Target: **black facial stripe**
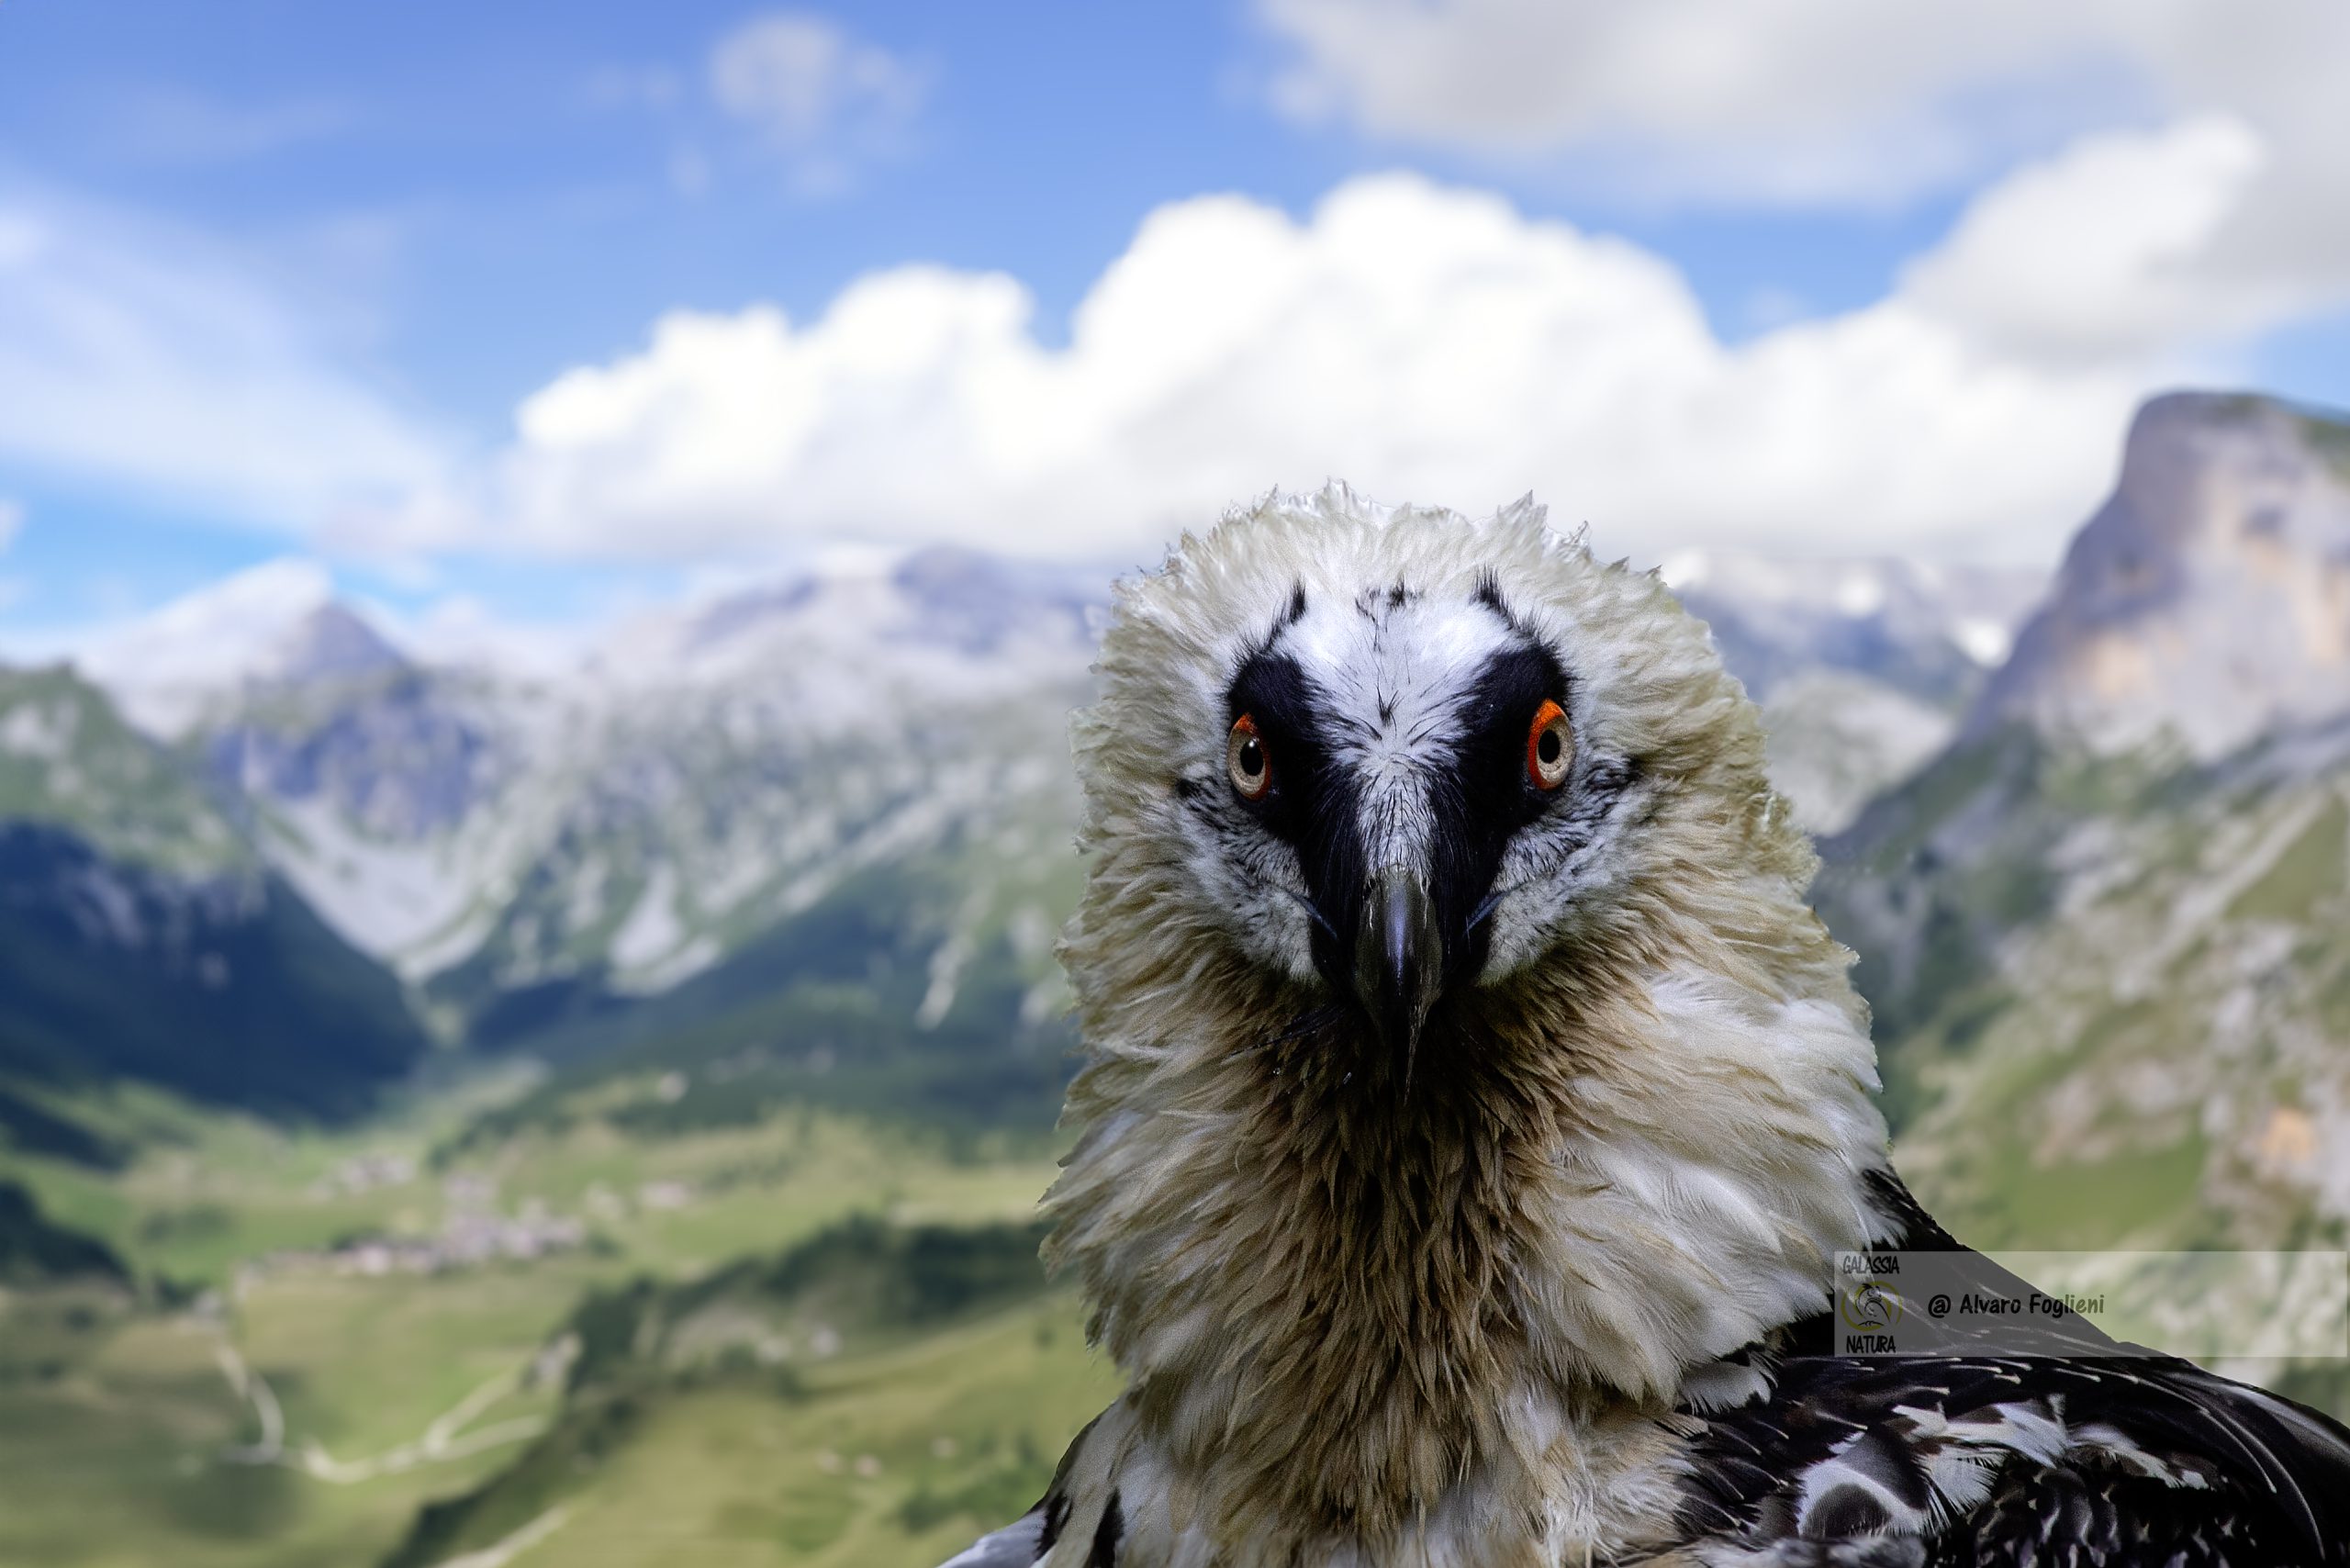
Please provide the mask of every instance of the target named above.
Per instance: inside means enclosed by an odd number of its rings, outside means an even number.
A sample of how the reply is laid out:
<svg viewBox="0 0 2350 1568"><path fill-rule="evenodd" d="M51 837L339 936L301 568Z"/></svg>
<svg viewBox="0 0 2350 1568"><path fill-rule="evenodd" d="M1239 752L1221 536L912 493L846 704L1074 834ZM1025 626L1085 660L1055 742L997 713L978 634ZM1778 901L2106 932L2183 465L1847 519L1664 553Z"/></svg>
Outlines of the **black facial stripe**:
<svg viewBox="0 0 2350 1568"><path fill-rule="evenodd" d="M1540 791L1526 776L1526 750L1533 715L1546 700L1568 703L1569 677L1548 648L1529 641L1494 654L1474 682L1462 713L1462 734L1432 784L1431 890L1448 943L1449 980L1481 969L1489 943L1490 924L1472 920L1484 905L1512 837L1559 802L1561 792Z"/></svg>
<svg viewBox="0 0 2350 1568"><path fill-rule="evenodd" d="M1246 660L1228 691L1228 721L1250 715L1264 743L1271 772L1271 786L1261 801L1239 802L1273 835L1292 846L1298 856L1318 920L1312 924L1312 956L1326 975L1346 960L1341 933L1351 933L1368 872L1360 829L1360 793L1356 779L1330 759L1327 743L1338 721L1292 656L1265 649Z"/></svg>
<svg viewBox="0 0 2350 1568"><path fill-rule="evenodd" d="M1462 734L1429 775L1427 801L1432 821L1428 888L1448 947L1448 980L1481 969L1489 943L1489 927L1479 919L1513 835L1574 791L1542 792L1526 777L1525 752L1531 717L1546 699L1564 703L1570 695L1568 677L1554 654L1530 640L1494 654L1472 683L1459 715ZM1358 780L1331 756L1340 726L1362 722L1336 712L1293 657L1276 649L1279 628L1237 672L1227 695L1227 722L1248 714L1265 743L1272 772L1271 788L1260 801L1234 801L1296 852L1315 914L1311 938L1313 960L1338 991L1370 872Z"/></svg>

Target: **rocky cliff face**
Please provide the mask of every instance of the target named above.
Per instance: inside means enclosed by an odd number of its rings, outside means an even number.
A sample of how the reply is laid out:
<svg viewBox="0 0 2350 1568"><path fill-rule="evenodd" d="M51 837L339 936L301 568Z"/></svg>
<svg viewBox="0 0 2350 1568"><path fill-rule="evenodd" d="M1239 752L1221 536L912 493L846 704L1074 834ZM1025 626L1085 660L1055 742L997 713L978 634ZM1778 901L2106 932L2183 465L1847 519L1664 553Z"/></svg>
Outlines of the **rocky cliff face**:
<svg viewBox="0 0 2350 1568"><path fill-rule="evenodd" d="M1818 901L1832 930L1862 956L1855 976L1873 1005L1903 1169L1941 1218L1975 1245L2098 1249L2338 1248L2350 1234L2350 603L2344 599L2350 523L2339 459L2350 430L2266 401L2192 395L2156 400L2134 425L2118 492L2083 529L2044 609L2025 629L1951 748L1828 844ZM2310 1383L2300 1392L2330 1403L2350 1388Z"/></svg>
<svg viewBox="0 0 2350 1568"><path fill-rule="evenodd" d="M2076 536L2046 605L2024 626L2010 657L1970 715L1965 733L1977 737L2014 720L2109 754L2170 738L2198 758L2213 759L2271 730L2350 711L2350 428L2260 398L2186 393L2150 401L2132 426L2115 493Z"/></svg>
<svg viewBox="0 0 2350 1568"><path fill-rule="evenodd" d="M24 670L0 668L0 823L35 823L68 829L111 859L192 878L252 868L255 858L230 820L185 762L127 723L105 692L62 666Z"/></svg>

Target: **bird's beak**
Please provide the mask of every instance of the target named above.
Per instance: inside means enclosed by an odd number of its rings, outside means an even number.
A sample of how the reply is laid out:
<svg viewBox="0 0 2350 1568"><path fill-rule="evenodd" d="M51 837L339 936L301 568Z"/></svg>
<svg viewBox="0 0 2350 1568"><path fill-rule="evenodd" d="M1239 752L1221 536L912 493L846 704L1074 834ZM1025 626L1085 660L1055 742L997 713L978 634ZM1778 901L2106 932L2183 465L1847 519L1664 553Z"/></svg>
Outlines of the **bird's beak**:
<svg viewBox="0 0 2350 1568"><path fill-rule="evenodd" d="M1358 995L1390 1048L1408 1062L1438 991L1444 967L1443 942L1425 879L1416 869L1392 866L1373 876L1366 894L1355 947L1355 983Z"/></svg>

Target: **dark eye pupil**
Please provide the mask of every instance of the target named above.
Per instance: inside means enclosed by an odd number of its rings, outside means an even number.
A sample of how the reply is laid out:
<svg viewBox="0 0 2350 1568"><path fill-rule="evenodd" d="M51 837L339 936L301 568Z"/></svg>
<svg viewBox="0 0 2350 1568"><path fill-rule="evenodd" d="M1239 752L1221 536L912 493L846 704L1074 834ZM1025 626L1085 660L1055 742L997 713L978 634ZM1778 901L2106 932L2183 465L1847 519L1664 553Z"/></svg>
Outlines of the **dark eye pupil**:
<svg viewBox="0 0 2350 1568"><path fill-rule="evenodd" d="M1561 756L1561 743L1556 728L1548 728L1540 735L1537 743L1537 755L1544 765L1555 763Z"/></svg>
<svg viewBox="0 0 2350 1568"><path fill-rule="evenodd" d="M1243 739L1237 756L1242 772L1252 777L1260 773L1263 768L1263 754L1260 743L1255 738Z"/></svg>

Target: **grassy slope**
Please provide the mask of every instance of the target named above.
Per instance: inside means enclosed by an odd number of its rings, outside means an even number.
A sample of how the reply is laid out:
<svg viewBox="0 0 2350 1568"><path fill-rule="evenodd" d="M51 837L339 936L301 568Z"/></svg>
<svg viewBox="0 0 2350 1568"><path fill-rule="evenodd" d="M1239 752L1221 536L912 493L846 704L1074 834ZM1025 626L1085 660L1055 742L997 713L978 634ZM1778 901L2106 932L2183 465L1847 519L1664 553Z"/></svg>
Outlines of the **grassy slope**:
<svg viewBox="0 0 2350 1568"><path fill-rule="evenodd" d="M223 1452L255 1437L252 1410L230 1391L216 1358L216 1333L193 1317L127 1311L118 1303L76 1307L50 1294L12 1297L0 1338L0 1562L67 1565L173 1563L184 1568L322 1568L368 1562L435 1490L496 1468L497 1451L361 1485L332 1486L281 1465L229 1463ZM415 1348L413 1337L397 1336L376 1354L354 1358L335 1317L317 1316L313 1329L337 1338L336 1351L313 1361L298 1345L265 1361L297 1430L322 1405L344 1407L352 1417L329 1423L352 1453L361 1450L374 1398L407 1379L389 1353ZM471 1347L435 1339L423 1368L438 1381L442 1355L528 1353L536 1314Z"/></svg>
<svg viewBox="0 0 2350 1568"><path fill-rule="evenodd" d="M1052 1172L1041 1153L983 1160L951 1156L945 1140L815 1112L781 1114L759 1124L645 1139L593 1118L561 1129L535 1128L433 1170L424 1157L492 1094L461 1087L421 1100L357 1129L304 1132L201 1109L142 1089L54 1102L139 1151L122 1173L0 1150L0 1179L22 1180L50 1216L103 1237L140 1272L216 1291L213 1313L133 1306L121 1292L16 1291L0 1302L0 1561L82 1565L159 1562L286 1568L374 1562L394 1548L426 1502L471 1490L502 1472L525 1447L516 1441L341 1484L280 1464L229 1463L223 1450L256 1440L259 1418L221 1369L223 1350L252 1366L282 1406L289 1457L316 1443L339 1465L385 1460L475 1391L529 1366L587 1295L643 1272L676 1280L793 1241L856 1213L971 1225L1024 1217ZM352 1233L431 1234L450 1207L449 1179L494 1183L501 1213L537 1198L555 1214L587 1214L592 1191L607 1194L591 1249L430 1276L341 1274L313 1264L245 1267L274 1251L319 1248ZM1102 1404L1073 1329L1059 1329L1056 1354L991 1355L956 1388L926 1375L890 1397L912 1410L967 1395L1004 1410L1031 1398L1039 1383L1063 1383ZM767 1456L706 1476L695 1507L766 1506L781 1476L814 1461ZM559 1389L547 1383L498 1394L459 1434L558 1410ZM412 1178L352 1193L330 1180L361 1156L414 1160ZM664 1437L628 1463L659 1470L673 1463ZM671 1412L655 1429L690 1439L699 1417ZM650 1086L624 1080L608 1090L659 1103ZM712 1413L755 1397L710 1389ZM667 1516L640 1500L636 1515L655 1530ZM975 1450L986 1433L962 1427Z"/></svg>
<svg viewBox="0 0 2350 1568"><path fill-rule="evenodd" d="M724 1562L935 1562L977 1534L1015 1517L1039 1495L1061 1447L1114 1391L1108 1369L1083 1353L1070 1303L1044 1290L1032 1226L894 1226L861 1220L836 1226L774 1259L753 1260L683 1286L643 1281L591 1298L572 1320L579 1346L559 1423L490 1484L430 1512L387 1568L420 1568L563 1520L565 1543L543 1548L549 1560L651 1563L681 1548ZM574 1516L613 1521L575 1544Z"/></svg>
<svg viewBox="0 0 2350 1568"><path fill-rule="evenodd" d="M1007 1522L1039 1496L1062 1448L1115 1394L1114 1374L1084 1348L1073 1303L1057 1295L806 1374L796 1397L775 1397L725 1385L690 1392L651 1405L631 1440L587 1468L594 1483L564 1505L555 1531L517 1563L641 1568L686 1563L721 1568L934 1568L985 1530Z"/></svg>
<svg viewBox="0 0 2350 1568"><path fill-rule="evenodd" d="M34 1195L18 1183L0 1180L0 1281L25 1285L43 1285L57 1280L90 1278L123 1282L128 1278L122 1262L110 1248L94 1238L61 1225L43 1214Z"/></svg>

